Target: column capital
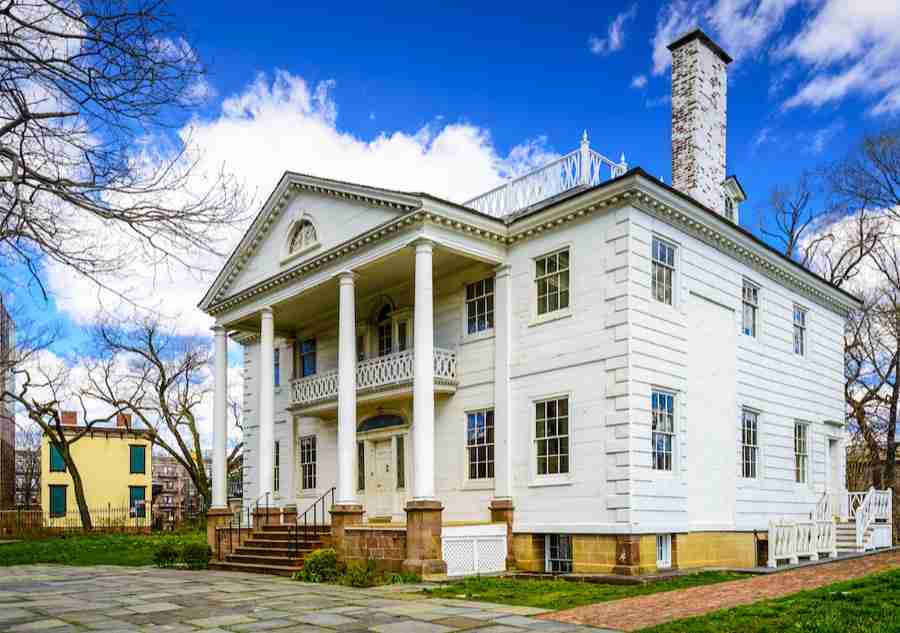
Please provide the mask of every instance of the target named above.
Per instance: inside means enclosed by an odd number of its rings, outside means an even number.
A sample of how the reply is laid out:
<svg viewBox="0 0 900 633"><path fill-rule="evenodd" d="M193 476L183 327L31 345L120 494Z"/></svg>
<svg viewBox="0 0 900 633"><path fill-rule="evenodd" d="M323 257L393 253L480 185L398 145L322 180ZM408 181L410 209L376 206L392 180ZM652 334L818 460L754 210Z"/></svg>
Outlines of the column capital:
<svg viewBox="0 0 900 633"><path fill-rule="evenodd" d="M426 237L418 237L412 241L410 245L415 247L416 252L432 252L435 245L434 241Z"/></svg>
<svg viewBox="0 0 900 633"><path fill-rule="evenodd" d="M494 270L495 277L509 276L511 273L511 265L507 263L503 263L496 266Z"/></svg>
<svg viewBox="0 0 900 633"><path fill-rule="evenodd" d="M217 324L210 328L214 335L219 336L223 336L227 334L227 329L223 325Z"/></svg>
<svg viewBox="0 0 900 633"><path fill-rule="evenodd" d="M357 279L359 278L359 274L351 270L345 270L339 272L335 275L338 279L340 284L354 284Z"/></svg>
<svg viewBox="0 0 900 633"><path fill-rule="evenodd" d="M272 306L267 306L260 309L260 314L262 318L273 318L274 312Z"/></svg>

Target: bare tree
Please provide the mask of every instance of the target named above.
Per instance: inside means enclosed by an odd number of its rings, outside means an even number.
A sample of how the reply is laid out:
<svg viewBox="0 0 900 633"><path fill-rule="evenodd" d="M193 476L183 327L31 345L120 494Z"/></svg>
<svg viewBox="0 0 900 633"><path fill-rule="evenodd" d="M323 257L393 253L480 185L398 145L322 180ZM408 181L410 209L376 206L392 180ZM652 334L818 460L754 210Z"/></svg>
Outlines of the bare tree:
<svg viewBox="0 0 900 633"><path fill-rule="evenodd" d="M28 508L38 505L41 480L41 456L40 451L42 434L39 425L28 423L16 423L16 489L15 494L17 506Z"/></svg>
<svg viewBox="0 0 900 633"><path fill-rule="evenodd" d="M214 253L223 228L240 218L243 206L239 188L220 170L203 168L189 138L181 139L171 133L205 91L204 67L174 25L164 0L0 0L0 274L25 266L40 285L39 266L50 259L99 282L104 274L117 272L125 261L140 255L152 266L177 262L187 264L186 253ZM157 150L145 141L149 138L163 138L172 151Z"/></svg>
<svg viewBox="0 0 900 633"><path fill-rule="evenodd" d="M180 337L166 330L157 321L147 320L136 325L124 327L119 323L109 321L101 322L94 331L98 358L89 361L89 395L113 408L132 413L132 423L146 430L153 444L169 454L184 468L208 508L211 498L211 482L204 466L198 420L203 402L210 394L209 380L210 345L197 337Z"/></svg>

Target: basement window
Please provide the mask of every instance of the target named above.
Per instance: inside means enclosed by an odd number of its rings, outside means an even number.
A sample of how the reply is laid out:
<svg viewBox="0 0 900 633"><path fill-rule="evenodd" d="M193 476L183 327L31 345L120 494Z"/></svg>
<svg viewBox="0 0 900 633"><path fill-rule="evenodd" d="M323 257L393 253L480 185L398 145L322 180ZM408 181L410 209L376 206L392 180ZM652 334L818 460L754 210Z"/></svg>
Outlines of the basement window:
<svg viewBox="0 0 900 633"><path fill-rule="evenodd" d="M545 568L548 573L572 573L572 551L571 536L567 535L550 534L545 537Z"/></svg>
<svg viewBox="0 0 900 633"><path fill-rule="evenodd" d="M672 534L661 534L656 536L656 541L657 559L656 563L657 569L670 569L672 565Z"/></svg>

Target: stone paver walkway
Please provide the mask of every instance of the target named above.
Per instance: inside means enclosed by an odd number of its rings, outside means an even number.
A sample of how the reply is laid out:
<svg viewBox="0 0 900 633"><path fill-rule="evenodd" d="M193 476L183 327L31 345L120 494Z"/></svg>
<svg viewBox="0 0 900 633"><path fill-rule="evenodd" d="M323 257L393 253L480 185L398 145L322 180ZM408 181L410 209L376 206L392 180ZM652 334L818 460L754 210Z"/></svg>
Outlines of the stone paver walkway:
<svg viewBox="0 0 900 633"><path fill-rule="evenodd" d="M674 620L686 618L789 594L900 567L900 552L892 551L871 556L734 581L679 590L585 606L538 616L549 621L598 626L632 631Z"/></svg>
<svg viewBox="0 0 900 633"><path fill-rule="evenodd" d="M411 586L392 586L365 590L329 585L312 585L276 577L213 571L197 572L104 566L83 568L46 565L0 567L0 632L66 633L76 631L184 633L250 633L261 631L276 633L329 633L340 632L409 633L523 633L534 630L549 633L599 633L596 629L570 623L546 621L535 618L540 609L427 598Z"/></svg>

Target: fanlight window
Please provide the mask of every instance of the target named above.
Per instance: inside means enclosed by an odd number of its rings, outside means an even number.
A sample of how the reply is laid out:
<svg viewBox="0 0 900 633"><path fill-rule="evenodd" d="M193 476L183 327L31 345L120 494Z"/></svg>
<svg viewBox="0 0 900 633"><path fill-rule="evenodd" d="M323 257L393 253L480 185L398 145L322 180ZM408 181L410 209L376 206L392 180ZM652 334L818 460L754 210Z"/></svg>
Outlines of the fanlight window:
<svg viewBox="0 0 900 633"><path fill-rule="evenodd" d="M317 236L315 227L310 221L303 219L296 228L290 242L289 251L292 254L302 251L317 243Z"/></svg>

